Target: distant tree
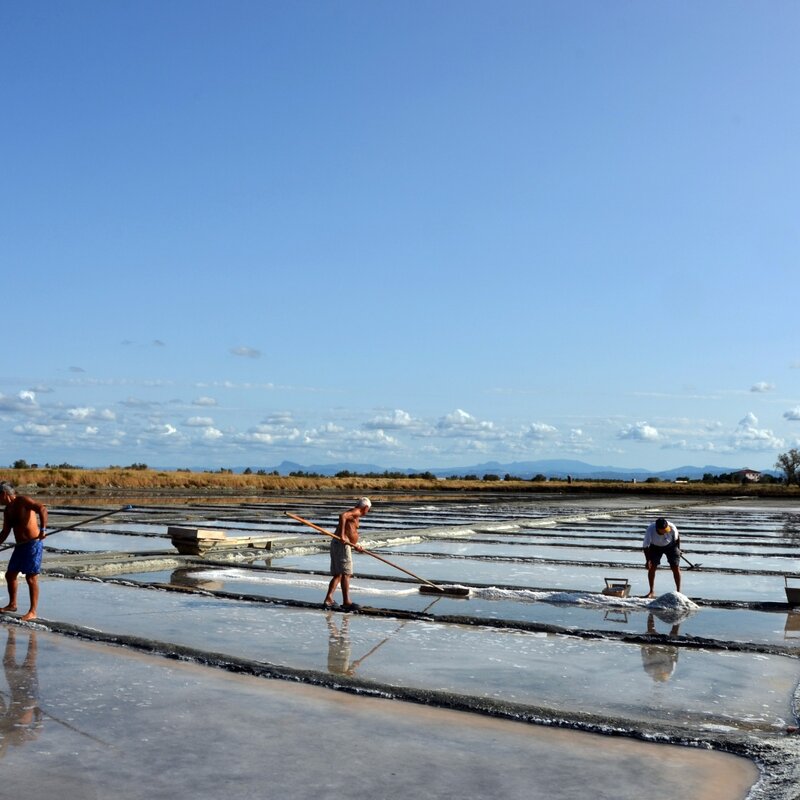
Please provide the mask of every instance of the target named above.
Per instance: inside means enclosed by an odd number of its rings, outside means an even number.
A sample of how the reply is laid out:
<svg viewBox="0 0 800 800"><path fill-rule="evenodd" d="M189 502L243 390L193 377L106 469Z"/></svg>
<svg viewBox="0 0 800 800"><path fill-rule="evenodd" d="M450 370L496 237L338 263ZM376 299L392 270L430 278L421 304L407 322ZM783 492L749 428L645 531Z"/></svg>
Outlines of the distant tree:
<svg viewBox="0 0 800 800"><path fill-rule="evenodd" d="M146 463L139 462L135 462L128 466L127 469L134 470L139 470L143 471L149 469Z"/></svg>
<svg viewBox="0 0 800 800"><path fill-rule="evenodd" d="M534 476L531 479L532 482L545 482L547 479L545 475L541 473L539 473Z"/></svg>
<svg viewBox="0 0 800 800"><path fill-rule="evenodd" d="M468 474L463 476L463 480L466 481L475 481L479 480L478 476L474 474Z"/></svg>
<svg viewBox="0 0 800 800"><path fill-rule="evenodd" d="M786 483L789 485L796 484L800 484L800 450L793 448L787 452L779 455L774 468L783 471L786 477Z"/></svg>
<svg viewBox="0 0 800 800"><path fill-rule="evenodd" d="M661 482L661 478L657 476L650 476L645 479L645 483L657 483Z"/></svg>
<svg viewBox="0 0 800 800"><path fill-rule="evenodd" d="M483 477L483 481L499 481L500 479L499 475L486 473Z"/></svg>
<svg viewBox="0 0 800 800"><path fill-rule="evenodd" d="M250 467L248 467L243 470L243 474L246 475L250 475L254 472L253 471Z"/></svg>
<svg viewBox="0 0 800 800"><path fill-rule="evenodd" d="M13 463L12 468L15 469L26 469L30 468L28 462L23 459L18 459Z"/></svg>

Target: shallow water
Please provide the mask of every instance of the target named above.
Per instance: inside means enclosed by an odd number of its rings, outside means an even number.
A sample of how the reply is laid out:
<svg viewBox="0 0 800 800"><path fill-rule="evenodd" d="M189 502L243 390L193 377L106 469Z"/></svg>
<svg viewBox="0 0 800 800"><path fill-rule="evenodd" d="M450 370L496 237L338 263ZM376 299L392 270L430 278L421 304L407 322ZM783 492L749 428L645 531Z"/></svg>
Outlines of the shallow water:
<svg viewBox="0 0 800 800"><path fill-rule="evenodd" d="M399 565L435 583L452 583L468 585L513 585L522 588L542 588L589 591L601 591L605 577L622 577L630 582L634 594L647 594L647 578L644 566L578 566L571 564L489 561L458 559L429 559L409 555L396 558ZM685 595L709 599L760 602L785 602L786 598L783 577L778 573L771 575L731 575L702 569L690 570L684 568L681 589ZM325 553L270 559L273 566L328 572L329 558ZM356 573L394 577L398 571L374 559L356 553L354 560ZM656 591L664 591L674 589L673 577L663 564L656 575Z"/></svg>
<svg viewBox="0 0 800 800"><path fill-rule="evenodd" d="M676 648L578 639L572 637L456 625L445 626L424 620L395 620L304 609L275 607L104 584L49 579L46 584L47 601L40 613L44 620L55 610L58 620L114 635L133 636L296 669L331 670L331 663L340 664L343 671L356 670L362 678L391 686L410 686L552 709L565 713L586 713L700 729L712 724L757 731L781 730L791 717L792 696L797 681L798 661L781 656L697 650L678 652ZM661 676L648 667L666 652L673 663L669 674ZM659 689L669 681L669 692Z"/></svg>
<svg viewBox="0 0 800 800"><path fill-rule="evenodd" d="M114 572L125 562L118 553L139 553L115 584L43 577L40 624L59 630L74 624L82 636L176 653L224 668L229 663L275 668L279 673L336 686L376 687L400 697L458 698L456 707L513 708L527 718L615 730L672 741L699 740L713 746L737 745L765 766L764 798L790 797L778 790L800 773L800 758L781 731L794 720L799 665L800 612L786 612L782 573L798 567L791 550L800 537L793 508L781 504L680 507L604 499L565 503L550 498L545 502L403 504L389 501L362 526L363 541L385 541L389 533L424 537L420 543L381 547L382 554L431 581L473 586L469 600L423 595L391 566L357 553L353 593L366 612L353 615L319 609L329 577L327 552L262 556L250 567L254 553L216 553L213 566L171 554L179 568L166 570L141 553L170 549L165 528L172 523L223 529L230 535L300 534L299 526L282 515L287 509L332 528L340 508L335 501L295 504L193 505L182 517L178 508L139 508L99 529L62 533L65 550L84 550L102 575L103 548L115 553ZM637 595L647 590L639 548L643 529L656 513L668 515L680 528L686 553L701 569L683 569L683 592L702 606L676 618L652 608ZM634 597L618 601L597 594L608 577L629 579ZM195 591L229 593L229 598L153 590L140 583L189 586ZM48 552L44 562L68 573L79 557ZM674 589L670 571L662 566L655 581L657 594ZM779 746L785 755L772 761L758 748ZM98 695L86 712L102 714L105 701ZM739 608L709 607L703 601L744 604ZM596 762L583 777L595 784ZM305 540L318 547L320 537L303 533ZM683 796L704 797L696 787Z"/></svg>
<svg viewBox="0 0 800 800"><path fill-rule="evenodd" d="M641 796L641 780L656 781L664 795L709 800L742 798L757 776L750 761L725 754L532 726L366 697L351 696L302 685L251 678L78 641L39 631L18 630L0 623L0 645L7 655L0 697L14 697L0 729L0 753L4 796L29 796L34 764L36 795L67 800L114 797L123 800L217 800L222 797L315 800L322 796L361 797L453 797L476 800L491 796L522 800L534 797L568 798L582 796L587 774L592 776L593 796L632 800ZM342 742L348 742L346 765L341 763ZM26 662L23 676L9 664Z"/></svg>
<svg viewBox="0 0 800 800"><path fill-rule="evenodd" d="M724 609L705 607L677 622L678 629L674 631L675 622L667 616L648 608L648 601L635 598L623 600L592 595L485 589L473 590L468 599L422 595L416 586L390 581L378 581L355 578L351 587L360 603L387 609L404 609L441 615L461 615L484 620L509 620L578 629L633 633L660 633L688 637L702 637L718 641L745 642L800 648L800 612L757 611L744 608ZM232 567L228 568L184 569L125 576L129 580L160 584L180 584L201 589L313 603L324 598L329 578L325 575L301 574Z"/></svg>

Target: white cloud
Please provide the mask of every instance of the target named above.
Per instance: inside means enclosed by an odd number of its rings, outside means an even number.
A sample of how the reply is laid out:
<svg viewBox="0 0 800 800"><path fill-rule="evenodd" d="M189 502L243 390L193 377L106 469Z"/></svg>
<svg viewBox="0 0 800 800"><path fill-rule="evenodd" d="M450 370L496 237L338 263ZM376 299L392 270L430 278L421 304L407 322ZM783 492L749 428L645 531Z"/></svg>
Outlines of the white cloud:
<svg viewBox="0 0 800 800"><path fill-rule="evenodd" d="M62 425L47 425L28 422L23 425L17 425L12 429L14 433L22 436L45 437L51 437L58 431L65 427Z"/></svg>
<svg viewBox="0 0 800 800"><path fill-rule="evenodd" d="M169 437L174 436L177 432L177 428L168 423L163 423L159 424L155 424L148 427L146 432L161 437Z"/></svg>
<svg viewBox="0 0 800 800"><path fill-rule="evenodd" d="M234 439L245 444L250 443L264 445L289 445L298 442L302 435L300 430L296 427L284 424L279 420L275 422L265 422L256 426L248 431L237 435Z"/></svg>
<svg viewBox="0 0 800 800"><path fill-rule="evenodd" d="M86 406L76 407L67 409L65 413L67 418L71 421L85 422L94 421L114 421L116 417L115 413L108 409L104 409L98 412L94 407Z"/></svg>
<svg viewBox="0 0 800 800"><path fill-rule="evenodd" d="M263 420L263 424L270 426L284 426L293 425L293 416L291 412L273 412Z"/></svg>
<svg viewBox="0 0 800 800"><path fill-rule="evenodd" d="M551 425L544 423L537 422L531 424L526 432L525 436L538 440L542 440L547 439L558 433L558 429Z"/></svg>
<svg viewBox="0 0 800 800"><path fill-rule="evenodd" d="M440 418L436 424L436 430L440 435L449 436L471 436L495 438L503 435L495 429L494 423L487 421L480 421L467 412L461 409L456 409L455 411Z"/></svg>
<svg viewBox="0 0 800 800"><path fill-rule="evenodd" d="M212 426L214 422L213 418L209 417L202 417L197 416L188 418L185 423L185 425L191 427L207 427Z"/></svg>
<svg viewBox="0 0 800 800"><path fill-rule="evenodd" d="M16 413L20 412L27 413L39 410L36 400L36 396L34 392L29 390L23 390L13 397L0 394L0 412L11 412Z"/></svg>
<svg viewBox="0 0 800 800"><path fill-rule="evenodd" d="M764 393L772 391L775 388L774 385L766 382L757 382L751 387L750 391L756 393Z"/></svg>
<svg viewBox="0 0 800 800"><path fill-rule="evenodd" d="M124 400L118 402L125 407L133 409L146 409L155 407L161 404L153 401L145 400L130 396Z"/></svg>
<svg viewBox="0 0 800 800"><path fill-rule="evenodd" d="M680 439L662 445L662 449L672 449L689 451L694 452L718 452L723 451L727 448L721 448L714 443L709 441L701 442L692 442L685 439Z"/></svg>
<svg viewBox="0 0 800 800"><path fill-rule="evenodd" d="M626 426L617 433L617 438L638 441L657 441L659 438L659 433L657 429L646 422L638 422L635 424L630 424Z"/></svg>
<svg viewBox="0 0 800 800"><path fill-rule="evenodd" d="M739 421L738 425L731 438L731 444L734 449L741 450L753 450L758 451L779 449L784 447L784 440L775 436L771 430L758 428L758 419L752 412L748 412L743 419Z"/></svg>
<svg viewBox="0 0 800 800"><path fill-rule="evenodd" d="M368 429L378 429L380 430L409 428L415 425L415 421L409 413L400 409L396 409L391 413L374 417L363 425Z"/></svg>
<svg viewBox="0 0 800 800"><path fill-rule="evenodd" d="M210 407L217 405L217 400L211 397L205 396L201 396L192 401L192 404L197 406Z"/></svg>
<svg viewBox="0 0 800 800"><path fill-rule="evenodd" d="M231 353L236 356L249 358L253 359L257 359L261 357L261 352L257 349L246 346L238 346L230 349Z"/></svg>
<svg viewBox="0 0 800 800"><path fill-rule="evenodd" d="M796 407L788 411L784 412L783 417L790 421L800 421L800 406L796 406Z"/></svg>
<svg viewBox="0 0 800 800"><path fill-rule="evenodd" d="M75 420L85 420L93 415L95 409L90 407L80 407L78 408L72 408L67 410L67 416Z"/></svg>
<svg viewBox="0 0 800 800"><path fill-rule="evenodd" d="M396 448L399 444L398 440L387 434L382 429L371 431L359 431L353 432L349 440L355 444L372 448Z"/></svg>
<svg viewBox="0 0 800 800"><path fill-rule="evenodd" d="M216 441L223 437L223 433L219 430L213 426L209 426L204 429L202 436L204 440L209 441Z"/></svg>

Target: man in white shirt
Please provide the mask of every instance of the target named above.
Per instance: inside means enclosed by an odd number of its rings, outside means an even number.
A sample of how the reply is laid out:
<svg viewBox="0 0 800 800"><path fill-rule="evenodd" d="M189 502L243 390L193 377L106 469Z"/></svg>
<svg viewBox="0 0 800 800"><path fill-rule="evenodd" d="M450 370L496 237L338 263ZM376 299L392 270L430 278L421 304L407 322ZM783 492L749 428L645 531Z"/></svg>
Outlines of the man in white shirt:
<svg viewBox="0 0 800 800"><path fill-rule="evenodd" d="M663 555L665 555L672 571L677 593L681 590L680 556L681 557L679 532L675 525L661 516L647 527L643 542L643 548L648 574L649 592L645 597L650 598L655 597L654 585L656 570Z"/></svg>

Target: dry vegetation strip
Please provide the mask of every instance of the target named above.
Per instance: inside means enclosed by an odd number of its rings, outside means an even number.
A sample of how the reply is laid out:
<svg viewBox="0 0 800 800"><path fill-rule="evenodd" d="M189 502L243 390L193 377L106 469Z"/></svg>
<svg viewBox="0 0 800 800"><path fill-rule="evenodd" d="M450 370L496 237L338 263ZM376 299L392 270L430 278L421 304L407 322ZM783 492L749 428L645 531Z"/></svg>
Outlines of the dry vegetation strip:
<svg viewBox="0 0 800 800"><path fill-rule="evenodd" d="M746 484L693 482L677 484L666 482L642 483L586 480L558 481L491 480L434 480L419 478L375 477L296 477L218 472L160 471L155 470L114 468L100 469L72 469L59 467L50 469L0 469L0 479L9 480L23 492L52 494L82 492L112 494L119 492L156 494L187 493L219 493L243 496L322 492L380 493L385 492L434 493L446 495L457 493L515 494L552 492L579 493L623 493L700 496L742 496L800 498L800 488L775 484Z"/></svg>

